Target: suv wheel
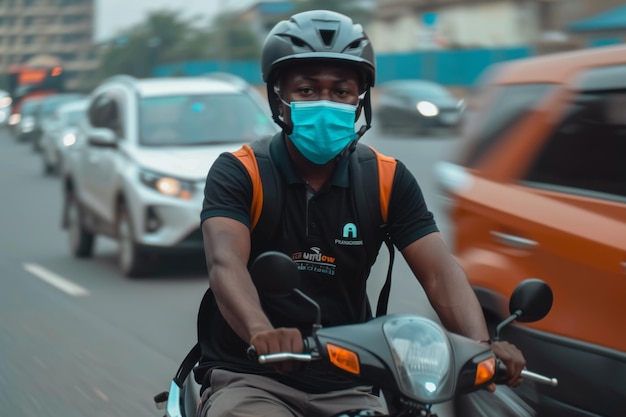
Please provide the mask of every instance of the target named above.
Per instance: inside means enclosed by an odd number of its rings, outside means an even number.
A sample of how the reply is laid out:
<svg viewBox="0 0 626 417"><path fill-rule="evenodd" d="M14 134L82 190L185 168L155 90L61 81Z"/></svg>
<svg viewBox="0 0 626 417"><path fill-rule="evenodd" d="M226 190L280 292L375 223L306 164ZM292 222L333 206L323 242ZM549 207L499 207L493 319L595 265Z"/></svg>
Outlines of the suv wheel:
<svg viewBox="0 0 626 417"><path fill-rule="evenodd" d="M84 224L82 210L73 193L69 192L66 197L67 211L67 216L70 248L74 256L81 258L87 258L92 256L95 238L95 235L84 227Z"/></svg>
<svg viewBox="0 0 626 417"><path fill-rule="evenodd" d="M137 277L147 272L147 258L146 254L141 252L141 247L136 242L130 217L126 206L122 204L119 209L117 225L118 253L118 265L124 275L128 277Z"/></svg>

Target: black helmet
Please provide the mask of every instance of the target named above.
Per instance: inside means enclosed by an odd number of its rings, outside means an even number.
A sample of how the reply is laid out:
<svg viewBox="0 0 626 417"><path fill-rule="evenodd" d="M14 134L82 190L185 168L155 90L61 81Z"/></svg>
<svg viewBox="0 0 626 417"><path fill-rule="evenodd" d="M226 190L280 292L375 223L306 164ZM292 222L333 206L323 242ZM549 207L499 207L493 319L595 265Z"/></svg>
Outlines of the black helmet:
<svg viewBox="0 0 626 417"><path fill-rule="evenodd" d="M314 10L296 14L289 19L277 23L267 36L263 47L261 64L263 79L266 83L273 84L275 80L277 68L295 60L342 60L355 65L364 75L367 86L373 86L375 81L375 55L371 44L361 25L354 23L350 17L335 12L324 10Z"/></svg>
<svg viewBox="0 0 626 417"><path fill-rule="evenodd" d="M362 133L369 128L371 110L369 94L369 88L375 84L375 55L371 44L361 25L354 23L350 17L336 12L325 10L313 10L295 14L288 20L284 20L277 23L267 36L262 50L261 67L263 80L267 83L268 98L274 119L280 126L285 127L279 118L275 101L271 99L274 93L273 88L277 78L278 69L296 61L300 62L312 60L339 60L348 64L352 64L362 75L366 93L364 109L367 121L367 127Z"/></svg>

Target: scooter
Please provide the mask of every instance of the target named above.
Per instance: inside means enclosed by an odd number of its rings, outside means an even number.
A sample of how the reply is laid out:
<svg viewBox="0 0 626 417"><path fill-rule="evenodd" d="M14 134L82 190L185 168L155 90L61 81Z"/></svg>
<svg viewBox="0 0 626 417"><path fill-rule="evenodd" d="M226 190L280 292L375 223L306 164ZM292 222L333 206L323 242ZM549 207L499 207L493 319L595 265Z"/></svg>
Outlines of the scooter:
<svg viewBox="0 0 626 417"><path fill-rule="evenodd" d="M458 395L481 390L492 382L502 383L505 370L488 346L446 330L436 322L416 314L390 314L375 318L363 323L322 328L321 323L321 312L317 303L298 289L299 272L294 262L287 255L277 252L266 252L257 258L251 268L251 276L260 295L269 294L276 296L294 293L316 308L317 314L310 336L304 339L304 353L284 352L258 356L251 346L247 355L263 365L283 361L323 361L339 375L348 375L378 389L384 397L389 414L381 414L371 410L348 410L334 417L368 416L423 417L438 417L432 407L451 400ZM499 340L501 329L514 321L529 322L541 320L551 309L553 297L550 287L539 279L528 279L518 284L510 299L509 308L511 315L497 326L493 340ZM171 383L170 390L154 397L158 408L166 408L166 417L195 417L199 390L190 374L189 358L195 356L191 351ZM522 378L556 387L558 380L523 369Z"/></svg>

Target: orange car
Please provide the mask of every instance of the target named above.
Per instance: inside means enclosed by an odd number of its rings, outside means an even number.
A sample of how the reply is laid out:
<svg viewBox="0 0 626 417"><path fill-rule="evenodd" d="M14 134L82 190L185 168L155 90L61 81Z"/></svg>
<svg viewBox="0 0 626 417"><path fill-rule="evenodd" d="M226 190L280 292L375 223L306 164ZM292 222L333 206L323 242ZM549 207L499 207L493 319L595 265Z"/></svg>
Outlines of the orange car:
<svg viewBox="0 0 626 417"><path fill-rule="evenodd" d="M524 351L529 369L559 379L559 387L545 387L526 382L526 391L531 388L540 416L585 416L624 417L626 411L626 46L616 46L549 55L500 64L489 71L470 102L463 131L461 152L453 162L441 162L437 167L437 176L442 189L448 198L454 250L478 296L489 324L494 325L509 312L504 301L521 280L532 277L547 281L554 291L554 306L546 318L535 323L511 325L505 336Z"/></svg>

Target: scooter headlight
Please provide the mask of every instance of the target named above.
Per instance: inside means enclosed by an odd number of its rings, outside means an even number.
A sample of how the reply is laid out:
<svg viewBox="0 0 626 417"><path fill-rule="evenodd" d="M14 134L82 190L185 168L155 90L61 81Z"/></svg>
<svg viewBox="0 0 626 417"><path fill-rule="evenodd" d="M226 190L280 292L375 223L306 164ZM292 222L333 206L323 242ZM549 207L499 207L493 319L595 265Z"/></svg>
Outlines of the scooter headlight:
<svg viewBox="0 0 626 417"><path fill-rule="evenodd" d="M432 321L424 317L407 317L393 318L384 323L383 330L390 346L397 372L398 386L405 396L427 403L437 402L453 397L453 387L449 382L453 357L449 341L442 328Z"/></svg>

